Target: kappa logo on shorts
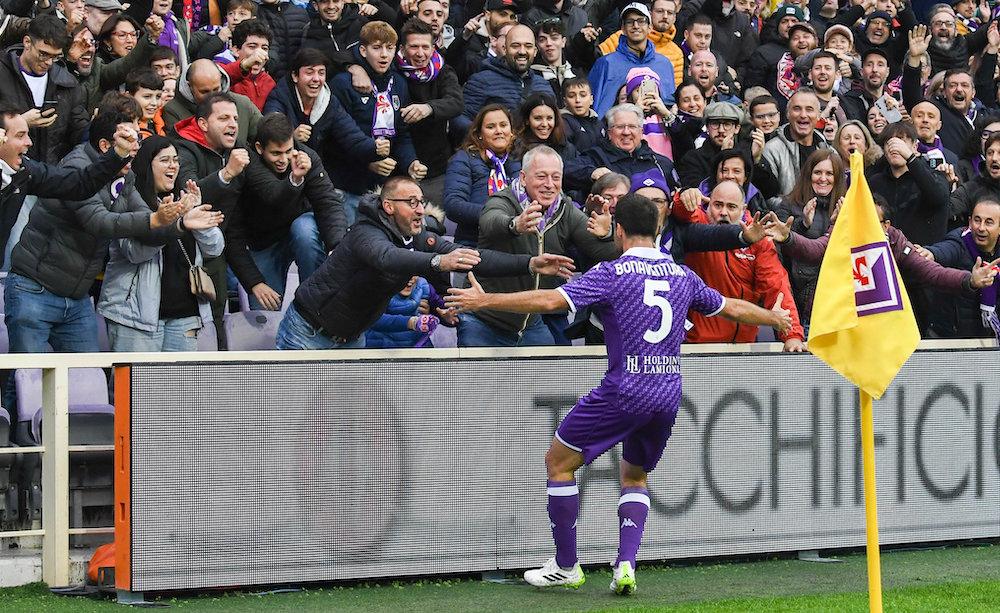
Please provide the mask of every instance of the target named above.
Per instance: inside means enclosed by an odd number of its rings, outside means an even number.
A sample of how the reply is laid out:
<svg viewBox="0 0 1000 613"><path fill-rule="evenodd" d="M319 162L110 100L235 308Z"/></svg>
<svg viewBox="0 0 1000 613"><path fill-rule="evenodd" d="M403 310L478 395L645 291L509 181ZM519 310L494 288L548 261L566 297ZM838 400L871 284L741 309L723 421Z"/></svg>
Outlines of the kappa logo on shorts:
<svg viewBox="0 0 1000 613"><path fill-rule="evenodd" d="M857 314L862 316L903 309L901 294L897 278L895 264L886 242L879 242L852 248L852 268Z"/></svg>

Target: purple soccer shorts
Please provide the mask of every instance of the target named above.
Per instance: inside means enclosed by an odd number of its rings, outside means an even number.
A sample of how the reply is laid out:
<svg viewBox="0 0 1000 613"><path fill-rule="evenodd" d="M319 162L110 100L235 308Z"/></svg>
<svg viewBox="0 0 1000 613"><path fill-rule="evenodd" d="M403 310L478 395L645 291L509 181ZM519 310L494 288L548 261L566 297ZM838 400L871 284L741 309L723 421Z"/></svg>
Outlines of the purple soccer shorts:
<svg viewBox="0 0 1000 613"><path fill-rule="evenodd" d="M622 411L614 405L585 396L575 405L558 426L555 434L560 442L583 455L584 463L588 464L619 443L623 443L623 458L631 464L642 467L647 472L652 472L662 455L676 417L676 411L661 411L639 414Z"/></svg>

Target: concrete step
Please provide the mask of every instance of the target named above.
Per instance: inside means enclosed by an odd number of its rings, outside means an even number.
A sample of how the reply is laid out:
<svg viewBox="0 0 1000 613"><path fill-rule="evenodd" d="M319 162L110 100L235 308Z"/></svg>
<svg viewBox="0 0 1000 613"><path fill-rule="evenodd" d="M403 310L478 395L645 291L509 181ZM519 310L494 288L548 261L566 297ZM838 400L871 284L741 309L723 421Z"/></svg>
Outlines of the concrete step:
<svg viewBox="0 0 1000 613"><path fill-rule="evenodd" d="M41 549L5 549L0 552L0 587L13 587L42 581L42 556ZM80 584L85 581L87 566L95 549L70 549L70 585Z"/></svg>

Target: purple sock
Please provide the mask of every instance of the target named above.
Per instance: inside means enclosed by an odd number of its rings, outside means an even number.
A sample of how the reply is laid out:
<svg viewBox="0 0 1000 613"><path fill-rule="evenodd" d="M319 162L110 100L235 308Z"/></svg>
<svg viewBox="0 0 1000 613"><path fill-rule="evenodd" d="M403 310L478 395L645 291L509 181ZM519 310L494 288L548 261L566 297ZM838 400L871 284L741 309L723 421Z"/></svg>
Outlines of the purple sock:
<svg viewBox="0 0 1000 613"><path fill-rule="evenodd" d="M640 545L644 527L650 504L648 489L641 487L622 487L618 508L620 531L620 540L619 551L616 564L623 561L629 561L634 569L637 553Z"/></svg>
<svg viewBox="0 0 1000 613"><path fill-rule="evenodd" d="M556 549L556 561L560 567L568 569L573 567L577 562L576 525L579 507L579 491L575 480L567 481L555 481L549 480L547 484L548 502L547 508Z"/></svg>

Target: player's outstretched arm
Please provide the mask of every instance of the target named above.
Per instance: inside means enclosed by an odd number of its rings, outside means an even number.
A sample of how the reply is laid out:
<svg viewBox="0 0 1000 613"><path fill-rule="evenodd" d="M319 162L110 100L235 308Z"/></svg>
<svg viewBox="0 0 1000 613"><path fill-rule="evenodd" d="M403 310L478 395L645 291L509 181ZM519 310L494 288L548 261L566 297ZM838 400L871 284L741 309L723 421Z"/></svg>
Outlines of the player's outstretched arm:
<svg viewBox="0 0 1000 613"><path fill-rule="evenodd" d="M792 321L789 310L782 308L783 293L779 292L775 303L771 310L767 310L747 301L734 298L726 298L726 304L719 314L728 319L746 324L771 326L780 332L786 332L792 327Z"/></svg>
<svg viewBox="0 0 1000 613"><path fill-rule="evenodd" d="M470 287L465 289L450 288L444 302L448 308L456 308L459 312L466 311L475 311L483 309L491 309L519 313L543 313L559 311L568 309L569 305L562 293L556 290L536 290L511 293L485 293L475 277L474 273L470 272L468 276Z"/></svg>

